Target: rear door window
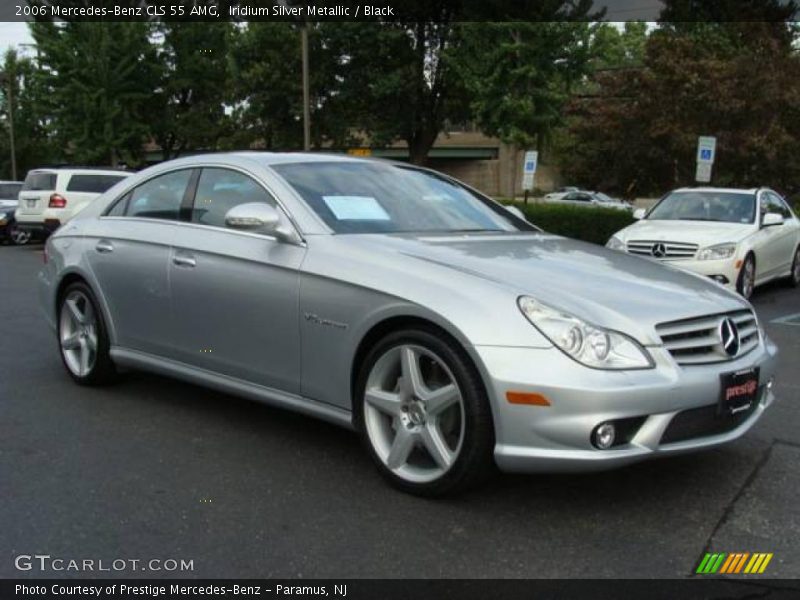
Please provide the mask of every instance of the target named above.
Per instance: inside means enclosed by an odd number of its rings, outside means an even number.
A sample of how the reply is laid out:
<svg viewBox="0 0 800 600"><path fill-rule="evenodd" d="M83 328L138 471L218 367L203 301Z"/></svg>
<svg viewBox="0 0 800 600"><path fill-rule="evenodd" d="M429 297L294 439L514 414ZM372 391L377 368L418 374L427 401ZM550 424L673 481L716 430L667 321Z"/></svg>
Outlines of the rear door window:
<svg viewBox="0 0 800 600"><path fill-rule="evenodd" d="M31 171L27 175L22 188L22 191L54 191L56 187L57 174L53 172Z"/></svg>
<svg viewBox="0 0 800 600"><path fill-rule="evenodd" d="M125 176L121 176L101 174L73 174L66 187L66 191L84 192L91 193L103 193L115 184L125 178Z"/></svg>
<svg viewBox="0 0 800 600"><path fill-rule="evenodd" d="M150 180L137 187L118 202L127 204L125 215L132 217L149 218L169 220L179 220L181 205L192 174L192 169L184 169L161 175ZM116 206L111 211L112 215Z"/></svg>

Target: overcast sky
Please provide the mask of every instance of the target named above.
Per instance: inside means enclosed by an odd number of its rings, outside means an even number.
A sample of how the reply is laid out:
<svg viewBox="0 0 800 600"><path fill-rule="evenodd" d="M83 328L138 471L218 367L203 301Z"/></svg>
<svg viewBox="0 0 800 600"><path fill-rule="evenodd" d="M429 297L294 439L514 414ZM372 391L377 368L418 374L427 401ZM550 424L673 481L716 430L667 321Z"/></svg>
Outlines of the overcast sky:
<svg viewBox="0 0 800 600"><path fill-rule="evenodd" d="M6 22L0 22L0 50L3 54L10 47L14 47L19 44L28 43L34 43L26 23Z"/></svg>

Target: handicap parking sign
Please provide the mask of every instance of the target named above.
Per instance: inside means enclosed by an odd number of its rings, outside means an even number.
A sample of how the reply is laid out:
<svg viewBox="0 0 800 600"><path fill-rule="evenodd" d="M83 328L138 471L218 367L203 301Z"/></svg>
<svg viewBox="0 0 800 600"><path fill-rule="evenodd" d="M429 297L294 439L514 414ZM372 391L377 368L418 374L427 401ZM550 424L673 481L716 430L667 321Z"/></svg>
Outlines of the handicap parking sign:
<svg viewBox="0 0 800 600"><path fill-rule="evenodd" d="M701 159L703 160L710 161L712 156L712 152L711 149L707 148L703 148L702 150L701 148Z"/></svg>

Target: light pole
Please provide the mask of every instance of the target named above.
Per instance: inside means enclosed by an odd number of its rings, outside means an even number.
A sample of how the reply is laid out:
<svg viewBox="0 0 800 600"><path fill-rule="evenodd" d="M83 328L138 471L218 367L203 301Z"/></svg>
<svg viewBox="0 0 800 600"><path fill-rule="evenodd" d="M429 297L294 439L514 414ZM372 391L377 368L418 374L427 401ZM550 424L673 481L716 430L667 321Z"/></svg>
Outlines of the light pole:
<svg viewBox="0 0 800 600"><path fill-rule="evenodd" d="M13 115L14 111L13 106L13 86L15 77L9 76L9 72L5 72L0 75L0 84L6 84L6 96L8 104L9 128L11 168L11 177L13 181L17 181L17 170L15 150L15 144L14 121Z"/></svg>
<svg viewBox="0 0 800 600"><path fill-rule="evenodd" d="M304 151L310 151L310 102L309 79L308 38L308 24L306 21L301 29L302 76L303 96L303 123L304 145Z"/></svg>

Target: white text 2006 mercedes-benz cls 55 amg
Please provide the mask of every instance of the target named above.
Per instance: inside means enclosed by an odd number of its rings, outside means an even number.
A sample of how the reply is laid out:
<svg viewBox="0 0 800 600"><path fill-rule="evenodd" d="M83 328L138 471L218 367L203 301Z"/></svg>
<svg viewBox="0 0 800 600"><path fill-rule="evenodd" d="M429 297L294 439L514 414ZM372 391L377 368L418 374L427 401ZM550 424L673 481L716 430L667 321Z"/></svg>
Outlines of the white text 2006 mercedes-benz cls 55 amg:
<svg viewBox="0 0 800 600"><path fill-rule="evenodd" d="M447 176L415 167L347 157L304 154L235 153L199 156L167 162L143 171L116 185L48 239L39 288L44 312L55 329L64 366L78 384L109 382L119 367L150 370L302 412L357 430L383 476L405 491L432 495L455 491L482 479L495 464L505 471L565 471L614 467L651 457L697 450L735 440L752 426L771 403L777 349L766 336L748 302L710 281L637 257L542 232L507 209Z"/></svg>

